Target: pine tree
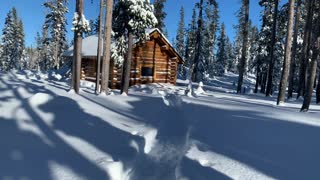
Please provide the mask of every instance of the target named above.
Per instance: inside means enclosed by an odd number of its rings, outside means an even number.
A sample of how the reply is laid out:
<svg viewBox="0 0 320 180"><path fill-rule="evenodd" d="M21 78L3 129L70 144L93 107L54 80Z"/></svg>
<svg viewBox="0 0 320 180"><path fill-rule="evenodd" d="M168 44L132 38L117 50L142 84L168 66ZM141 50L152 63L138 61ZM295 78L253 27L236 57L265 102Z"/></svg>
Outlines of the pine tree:
<svg viewBox="0 0 320 180"><path fill-rule="evenodd" d="M101 93L103 93L108 94L109 92L108 86L109 78L110 58L111 50L110 52L111 46L111 32L112 26L113 6L113 0L107 0L105 20L104 36L103 53L102 73L101 84ZM100 12L100 17L102 16L102 12Z"/></svg>
<svg viewBox="0 0 320 180"><path fill-rule="evenodd" d="M294 28L294 32L292 42L292 49L290 65L289 71L288 86L288 93L287 98L290 99L293 97L294 81L295 77L296 63L296 56L298 49L298 44L297 39L298 41L299 28L301 13L301 6L302 0L297 0L296 6L295 8L295 12L294 19L295 17Z"/></svg>
<svg viewBox="0 0 320 180"><path fill-rule="evenodd" d="M227 46L226 46L227 62L227 69L228 73L230 70L231 72L234 66L233 61L234 63L234 58L233 45L230 40L228 36L227 38L227 42L226 40L227 44L226 42Z"/></svg>
<svg viewBox="0 0 320 180"><path fill-rule="evenodd" d="M307 65L308 69L306 73L308 78L307 79L306 89L305 92L303 104L300 111L304 112L308 111L310 105L314 87L314 83L315 81L318 62L318 60L320 52L320 4L318 1L313 0L309 1L311 8L310 12L311 12L310 20L311 24L312 31L310 35L310 48L312 52L311 56L310 54L311 60L310 64Z"/></svg>
<svg viewBox="0 0 320 180"><path fill-rule="evenodd" d="M276 38L276 32L278 13L278 6L279 0L273 0L275 1L274 6L273 21L271 37L270 51L270 55L269 58L270 58L269 62L268 71L268 75L266 91L266 96L268 96L272 95L273 79L274 70L275 58L274 52L275 48Z"/></svg>
<svg viewBox="0 0 320 180"><path fill-rule="evenodd" d="M245 14L244 19L242 26L243 34L242 51L242 54L239 65L239 76L238 80L237 93L241 93L242 86L243 82L243 78L245 69L246 57L247 48L248 38L248 33L249 29L248 25L249 19L249 0L243 0L242 3L243 3L242 6L243 6L245 10L244 9Z"/></svg>
<svg viewBox="0 0 320 180"><path fill-rule="evenodd" d="M212 77L216 74L214 66L215 57L214 50L216 43L216 34L218 30L219 22L219 10L218 3L214 0L208 0L205 4L205 16L204 23L203 36L207 38L202 39L204 40L203 45L202 51L203 57L204 70L206 71L202 74L208 75Z"/></svg>
<svg viewBox="0 0 320 180"><path fill-rule="evenodd" d="M291 57L292 38L293 27L294 9L294 5L295 1L293 0L289 0L289 19L287 27L286 48L285 46L285 60L283 64L283 67L281 81L280 86L277 103L278 105L285 100L285 96L289 72Z"/></svg>
<svg viewBox="0 0 320 180"><path fill-rule="evenodd" d="M216 71L216 75L218 76L222 76L226 70L227 62L228 60L227 47L228 49L227 44L228 46L227 38L225 30L225 26L224 23L221 24L220 35L217 40L218 40L217 47L218 45L217 53L216 58L217 56L216 64L215 62Z"/></svg>
<svg viewBox="0 0 320 180"><path fill-rule="evenodd" d="M310 45L311 31L312 33L313 7L312 8L313 0L306 0L307 5L306 3L307 14L306 21L305 25L304 30L303 42L302 53L300 57L299 77L299 84L298 88L297 99L301 96L304 96L307 76L306 70L307 72L307 66L309 57Z"/></svg>
<svg viewBox="0 0 320 180"><path fill-rule="evenodd" d="M203 38L202 34L203 30L203 8L203 1L205 0L200 0L200 1L197 6L198 6L199 10L198 18L197 23L196 35L195 44L195 51L194 62L194 66L192 74L192 81L194 82L198 82L202 79L201 75L201 70L202 66L201 61L202 61L201 56L203 54L201 54L203 46Z"/></svg>
<svg viewBox="0 0 320 180"><path fill-rule="evenodd" d="M64 51L68 48L68 45L66 37L66 25L67 21L65 15L68 11L67 4L68 0L51 0L47 2L43 5L51 11L46 15L45 25L47 29L48 29L50 33L50 37L47 38L51 38L50 39L50 43L54 49L53 54L54 61L52 65L53 68L59 69L60 65L64 64L62 55Z"/></svg>
<svg viewBox="0 0 320 180"><path fill-rule="evenodd" d="M5 26L3 30L2 39L2 53L0 59L0 68L3 70L7 71L13 69L21 69L23 68L25 64L23 56L24 50L24 30L22 21L18 18L17 12L15 8L11 8L13 9L8 12L5 22Z"/></svg>
<svg viewBox="0 0 320 180"><path fill-rule="evenodd" d="M165 32L163 31L167 28L165 28L165 24L164 19L165 19L167 14L164 11L164 2L165 4L166 0L154 0L153 7L154 5L154 14L158 22L156 26L160 31Z"/></svg>
<svg viewBox="0 0 320 180"><path fill-rule="evenodd" d="M128 93L129 84L130 78L132 46L133 38L135 35L137 40L144 40L145 36L145 32L146 28L152 28L158 23L156 18L153 13L153 8L149 2L150 1L138 0L118 0L115 6L114 13L114 21L113 28L115 32L117 39L128 39L127 44L120 44L120 46L124 47L128 47L127 55L123 64L123 69L121 87L121 93ZM121 48L119 49L125 49Z"/></svg>
<svg viewBox="0 0 320 180"><path fill-rule="evenodd" d="M184 66L188 68L189 70L189 71L194 69L192 68L194 59L195 51L195 45L196 27L196 12L194 8L193 11L191 21L188 26L186 39L185 56L185 61Z"/></svg>
<svg viewBox="0 0 320 180"><path fill-rule="evenodd" d="M103 10L104 0L100 0L100 8L98 20L95 22L98 22L98 26L96 30L91 29L91 31L96 31L97 29L98 35L98 41L97 58L96 75L96 80L95 93L98 94L100 93L100 79L102 78L100 74L102 73L100 72L101 66L101 52L103 52L102 47L102 43L103 35L102 37L103 32L102 28L103 24Z"/></svg>
<svg viewBox="0 0 320 180"><path fill-rule="evenodd" d="M176 39L175 47L178 53L182 56L184 54L185 50L185 32L184 15L184 10L183 5L180 10L180 20L179 20L177 32ZM179 68L179 75L182 76L183 76L184 72L184 68L185 69L183 65L180 65Z"/></svg>

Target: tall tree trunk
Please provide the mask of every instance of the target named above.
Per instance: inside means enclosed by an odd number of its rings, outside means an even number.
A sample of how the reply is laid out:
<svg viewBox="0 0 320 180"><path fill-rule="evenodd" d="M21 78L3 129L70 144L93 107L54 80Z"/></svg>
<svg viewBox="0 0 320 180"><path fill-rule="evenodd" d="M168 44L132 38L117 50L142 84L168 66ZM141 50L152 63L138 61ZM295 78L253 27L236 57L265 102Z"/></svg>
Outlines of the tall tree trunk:
<svg viewBox="0 0 320 180"><path fill-rule="evenodd" d="M75 31L74 34L74 56L73 62L74 64L74 70L73 79L74 81L73 86L74 84L73 88L78 95L79 93L80 82L81 70L81 61L82 55L81 57L82 43L82 32ZM79 16L78 23L83 14L83 0L76 0L76 12L77 12Z"/></svg>
<svg viewBox="0 0 320 180"><path fill-rule="evenodd" d="M309 73L306 90L304 97L303 105L302 106L301 111L304 112L308 111L311 101L313 90L313 86L316 75L317 65L317 59L319 54L319 50L316 50L316 48L313 48L313 53L311 63L309 69Z"/></svg>
<svg viewBox="0 0 320 180"><path fill-rule="evenodd" d="M248 36L249 26L248 28L249 20L249 0L243 0L244 5L245 9L245 15L244 22L242 26L243 26L243 38L242 51L242 55L240 60L239 69L239 73L237 89L237 93L241 93L242 86L243 82L243 78L245 69L246 61L247 48L248 40Z"/></svg>
<svg viewBox="0 0 320 180"><path fill-rule="evenodd" d="M306 83L306 79L307 75L306 71L308 67L308 61L310 46L310 42L312 27L313 8L312 5L314 1L315 0L307 0L307 20L305 24L304 34L303 43L302 54L300 57L299 79L299 84L298 89L297 100L300 96L304 96L305 89Z"/></svg>
<svg viewBox="0 0 320 180"><path fill-rule="evenodd" d="M99 20L99 24L98 42L97 56L96 71L96 82L95 93L98 94L100 93L100 82L101 74L100 76L101 65L101 61L102 43L102 38L103 38L102 34L103 14L103 10L104 0L100 0L100 5Z"/></svg>
<svg viewBox="0 0 320 180"><path fill-rule="evenodd" d="M320 73L319 71L318 80L317 88L316 93L316 103L319 104L320 102Z"/></svg>
<svg viewBox="0 0 320 180"><path fill-rule="evenodd" d="M110 53L111 45L111 38L112 20L113 1L114 0L107 0L107 7L105 19L105 28L104 46L103 61L102 70L103 76L102 74L101 93L105 93L108 94L109 92L108 83L109 85L109 73L110 65L111 51Z"/></svg>
<svg viewBox="0 0 320 180"><path fill-rule="evenodd" d="M122 77L121 86L121 94L126 93L124 94L128 94L129 87L130 83L130 74L131 68L132 54L133 38L133 34L131 33L129 33L128 38L128 48L127 57L124 62L123 67Z"/></svg>
<svg viewBox="0 0 320 180"><path fill-rule="evenodd" d="M271 36L270 56L269 67L268 72L268 76L266 92L266 96L270 96L272 94L273 78L274 60L275 62L274 55L274 48L276 40L276 30L277 24L278 10L278 6L279 0L275 0L274 12L273 17L272 38Z"/></svg>
<svg viewBox="0 0 320 180"><path fill-rule="evenodd" d="M301 0L298 0L297 3L295 10L295 19L294 30L293 41L291 57L291 61L289 75L288 95L287 98L289 99L293 97L293 93L294 75L296 67L296 62L297 44L297 39L299 31L299 22L301 14L300 11L301 4Z"/></svg>
<svg viewBox="0 0 320 180"><path fill-rule="evenodd" d="M202 40L201 34L202 30L203 22L202 16L203 12L203 0L200 0L199 9L198 23L198 27L196 37L196 50L194 60L194 69L192 75L192 80L193 82L197 82L199 81L198 77L199 75L198 73L199 69L199 64L201 52Z"/></svg>
<svg viewBox="0 0 320 180"><path fill-rule="evenodd" d="M262 75L263 78L262 79L261 90L260 91L261 93L265 93L267 80L267 73L265 72L263 72Z"/></svg>
<svg viewBox="0 0 320 180"><path fill-rule="evenodd" d="M59 42L57 41L55 42L54 55L54 67L56 70L59 69L59 61L58 56Z"/></svg>
<svg viewBox="0 0 320 180"><path fill-rule="evenodd" d="M257 93L258 91L259 82L261 81L260 78L261 80L260 68L258 64L257 65L256 80L255 88L254 93Z"/></svg>
<svg viewBox="0 0 320 180"><path fill-rule="evenodd" d="M310 106L313 91L314 83L316 76L317 66L319 53L320 43L320 16L319 18L320 13L316 12L318 16L315 16L316 17L316 21L314 24L314 29L311 30L310 40L311 40L309 44L310 44L312 50L312 54L311 63L309 69L309 73L306 90L304 97L303 105L302 106L301 111L305 112L309 110L309 104ZM312 15L308 18L311 18L311 23L313 22L314 16L313 11L316 5L314 0L309 5L312 7L311 10ZM312 23L311 26L312 28Z"/></svg>
<svg viewBox="0 0 320 180"><path fill-rule="evenodd" d="M289 17L287 29L286 45L285 50L285 55L283 67L282 75L280 84L278 97L277 101L277 105L281 104L280 103L285 101L285 96L288 78L289 74L291 53L292 41L293 24L294 12L294 8L295 0L289 0Z"/></svg>

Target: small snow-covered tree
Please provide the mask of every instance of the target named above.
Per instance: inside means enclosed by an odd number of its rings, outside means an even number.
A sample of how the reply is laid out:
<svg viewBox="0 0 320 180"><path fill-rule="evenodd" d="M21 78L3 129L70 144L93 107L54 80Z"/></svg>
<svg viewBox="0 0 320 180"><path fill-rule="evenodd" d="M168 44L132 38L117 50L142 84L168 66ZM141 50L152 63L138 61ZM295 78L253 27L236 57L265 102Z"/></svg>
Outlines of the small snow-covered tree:
<svg viewBox="0 0 320 180"><path fill-rule="evenodd" d="M133 37L135 36L137 40L145 40L146 36L145 32L146 28L150 28L154 27L158 22L153 12L154 10L152 5L151 5L149 0L118 0L115 6L114 13L114 25L113 25L115 33L116 38L127 38L127 44L121 44L120 46L128 47L127 55L123 64L123 71L121 87L121 93L128 93L129 83L130 78L131 60Z"/></svg>
<svg viewBox="0 0 320 180"><path fill-rule="evenodd" d="M0 58L0 65L1 69L7 71L13 69L21 69L24 67L24 63L22 62L23 58L24 46L24 30L22 21L18 18L17 12L15 8L11 8L13 9L8 12L5 22L5 24L2 35L2 52Z"/></svg>

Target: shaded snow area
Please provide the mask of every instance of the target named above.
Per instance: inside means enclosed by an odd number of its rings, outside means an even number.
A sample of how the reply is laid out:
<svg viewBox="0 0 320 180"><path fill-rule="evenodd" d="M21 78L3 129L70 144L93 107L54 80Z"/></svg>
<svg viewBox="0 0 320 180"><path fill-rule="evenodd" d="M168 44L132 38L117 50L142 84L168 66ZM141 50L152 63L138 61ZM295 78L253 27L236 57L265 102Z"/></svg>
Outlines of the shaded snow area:
<svg viewBox="0 0 320 180"><path fill-rule="evenodd" d="M222 78L215 79L210 82L193 86L193 96L188 96L186 91L188 84L180 81L177 86L162 84L143 85L131 87L128 96L122 96L114 89L111 96L95 95L93 83L83 82L80 96L70 91L68 84L58 75L49 76L44 74L27 72L0 73L0 180L113 180L196 180L229 179L249 180L266 179L320 179L320 154L320 106L312 106L309 113L298 113L301 101L292 101L280 107L275 106L275 99L252 94L238 95L233 93L233 75L229 74Z"/></svg>

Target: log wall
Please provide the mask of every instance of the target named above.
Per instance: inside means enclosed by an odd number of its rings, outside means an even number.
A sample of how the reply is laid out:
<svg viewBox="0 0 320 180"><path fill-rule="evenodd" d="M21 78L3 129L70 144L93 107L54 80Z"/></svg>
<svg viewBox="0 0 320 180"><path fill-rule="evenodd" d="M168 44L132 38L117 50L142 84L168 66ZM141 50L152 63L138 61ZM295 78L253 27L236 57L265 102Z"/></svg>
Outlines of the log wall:
<svg viewBox="0 0 320 180"><path fill-rule="evenodd" d="M136 44L133 49L130 80L130 85L142 84L151 83L167 83L176 84L178 63L177 59L174 55L169 53L169 46L158 38L152 38L144 43ZM95 81L96 77L96 60L93 58L84 58L82 61L82 67L85 73L85 79L91 81ZM112 62L110 64L110 75L109 86L112 88L120 88L121 81L122 69L118 67ZM142 73L142 68L153 68L152 76L144 76Z"/></svg>

